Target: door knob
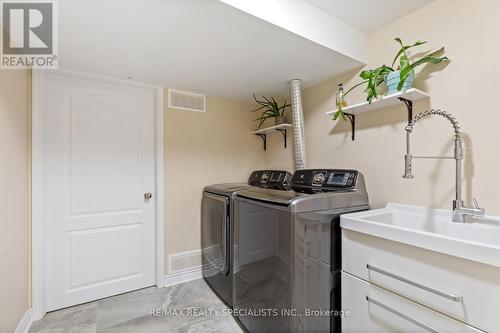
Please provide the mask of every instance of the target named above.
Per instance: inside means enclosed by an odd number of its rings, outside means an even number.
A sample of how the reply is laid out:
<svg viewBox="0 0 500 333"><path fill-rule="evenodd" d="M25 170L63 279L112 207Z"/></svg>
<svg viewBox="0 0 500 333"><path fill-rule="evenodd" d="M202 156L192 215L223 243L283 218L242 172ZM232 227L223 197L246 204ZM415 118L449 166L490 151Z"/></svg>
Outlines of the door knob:
<svg viewBox="0 0 500 333"><path fill-rule="evenodd" d="M145 192L144 194L144 198L147 200L151 199L152 197L152 193L148 192Z"/></svg>

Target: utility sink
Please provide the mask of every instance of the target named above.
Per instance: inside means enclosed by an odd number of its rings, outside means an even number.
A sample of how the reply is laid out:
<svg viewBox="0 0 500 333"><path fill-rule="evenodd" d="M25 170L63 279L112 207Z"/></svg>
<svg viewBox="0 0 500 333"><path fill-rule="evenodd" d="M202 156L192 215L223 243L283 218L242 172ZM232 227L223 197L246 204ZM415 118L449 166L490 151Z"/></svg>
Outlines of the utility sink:
<svg viewBox="0 0 500 333"><path fill-rule="evenodd" d="M382 238L474 261L500 267L500 218L487 216L483 218L467 218L465 223L452 222L452 212L448 210L433 209L407 205L388 203L385 208L341 215L341 228L363 233Z"/></svg>

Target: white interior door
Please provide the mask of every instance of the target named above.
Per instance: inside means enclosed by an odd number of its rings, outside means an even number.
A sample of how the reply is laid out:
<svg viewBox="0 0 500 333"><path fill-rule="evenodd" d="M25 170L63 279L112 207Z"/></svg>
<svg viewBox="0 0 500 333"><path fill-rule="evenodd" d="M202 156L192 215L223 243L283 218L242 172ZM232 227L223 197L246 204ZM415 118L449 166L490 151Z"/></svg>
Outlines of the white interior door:
<svg viewBox="0 0 500 333"><path fill-rule="evenodd" d="M47 163L46 168L47 208L47 311L53 310L152 285L155 271L154 200L145 198L145 193L155 194L154 181L154 114L155 100L154 91L146 89L54 73L47 73Z"/></svg>

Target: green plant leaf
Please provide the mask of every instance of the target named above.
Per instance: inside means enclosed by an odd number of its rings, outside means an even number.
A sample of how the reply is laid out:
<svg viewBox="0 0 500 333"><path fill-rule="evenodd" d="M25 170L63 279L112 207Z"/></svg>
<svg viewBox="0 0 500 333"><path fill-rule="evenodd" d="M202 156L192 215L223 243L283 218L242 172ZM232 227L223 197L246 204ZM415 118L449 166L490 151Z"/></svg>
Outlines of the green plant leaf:
<svg viewBox="0 0 500 333"><path fill-rule="evenodd" d="M261 114L261 117L274 117L274 113L269 110L267 110Z"/></svg>
<svg viewBox="0 0 500 333"><path fill-rule="evenodd" d="M412 69L408 58L406 54L403 54L400 58L400 77L399 82L397 88L398 91L402 91L401 90L406 80L411 73Z"/></svg>
<svg viewBox="0 0 500 333"><path fill-rule="evenodd" d="M344 99L347 94L348 94L353 90L359 86L364 84L368 82L368 80L365 80L355 85L346 91L343 95L342 100Z"/></svg>
<svg viewBox="0 0 500 333"><path fill-rule="evenodd" d="M392 69L394 66L394 65L401 54L405 54L406 56L406 51L411 48L419 46L424 44L428 42L424 41L421 41L419 40L412 45L409 45L405 46L400 38L395 38L394 40L400 44L401 48L397 53L392 62L391 67Z"/></svg>
<svg viewBox="0 0 500 333"><path fill-rule="evenodd" d="M405 47L404 46L401 39L398 37L397 37L393 39L401 45L401 47Z"/></svg>
<svg viewBox="0 0 500 333"><path fill-rule="evenodd" d="M273 104L273 102L269 99L267 97L263 96L264 100L265 99L267 103L266 103L269 109L270 110L274 111L275 109L275 104Z"/></svg>
<svg viewBox="0 0 500 333"><path fill-rule="evenodd" d="M273 104L272 103L267 97L263 96L262 96L269 105Z"/></svg>
<svg viewBox="0 0 500 333"><path fill-rule="evenodd" d="M406 67L410 67L410 63L408 58L406 54L403 54L400 58L400 71L404 70Z"/></svg>
<svg viewBox="0 0 500 333"><path fill-rule="evenodd" d="M250 110L250 112L253 112L258 111L266 107L264 106L262 106L258 108L253 110Z"/></svg>
<svg viewBox="0 0 500 333"><path fill-rule="evenodd" d="M266 119L263 120L261 119L259 124L257 128L257 130L260 129L263 124L265 120Z"/></svg>
<svg viewBox="0 0 500 333"><path fill-rule="evenodd" d="M280 109L284 109L291 106L291 104L287 104L286 101L286 99L284 103L281 107L278 108Z"/></svg>
<svg viewBox="0 0 500 333"><path fill-rule="evenodd" d="M363 70L360 74L359 76L363 79L366 80L368 80L372 74L372 71L370 70Z"/></svg>
<svg viewBox="0 0 500 333"><path fill-rule="evenodd" d="M261 101L256 98L255 94L253 94L254 99L257 104L258 102L258 104L263 106L267 106L267 104L265 102Z"/></svg>
<svg viewBox="0 0 500 333"><path fill-rule="evenodd" d="M335 113L334 112L333 119L334 121L338 119L340 116L345 122L347 119L344 113L340 107Z"/></svg>
<svg viewBox="0 0 500 333"><path fill-rule="evenodd" d="M401 70L400 71L400 79L397 88L398 91L402 91L401 90L405 82L410 75L412 71L412 70L411 66L408 66Z"/></svg>
<svg viewBox="0 0 500 333"><path fill-rule="evenodd" d="M367 83L367 86L365 90L367 94L367 99L366 99L369 103L380 94L378 87L383 83L386 74L393 71L392 68L385 65L380 66L374 69L368 70L363 71L360 75L360 77L365 78L365 81L361 83Z"/></svg>
<svg viewBox="0 0 500 333"><path fill-rule="evenodd" d="M287 100L285 98L284 104L278 109L281 111L280 115L283 116L286 109L286 108L291 106L291 104L287 104Z"/></svg>
<svg viewBox="0 0 500 333"><path fill-rule="evenodd" d="M263 97L269 104L270 108L274 108L278 105L277 104L274 100L274 98L270 97L272 98L266 98L264 95Z"/></svg>
<svg viewBox="0 0 500 333"><path fill-rule="evenodd" d="M271 117L275 115L271 112L272 111L267 110L263 112L262 113L258 118L265 117L269 117L267 116Z"/></svg>
<svg viewBox="0 0 500 333"><path fill-rule="evenodd" d="M412 69L414 69L419 66L427 63L438 64L442 62L442 61L446 61L450 59L445 56L441 57L435 57L439 54L442 54L444 51L444 47L423 57L417 61L412 64Z"/></svg>
<svg viewBox="0 0 500 333"><path fill-rule="evenodd" d="M254 121L265 120L269 118L275 118L271 116L262 116L264 117L259 117L255 119L254 120Z"/></svg>
<svg viewBox="0 0 500 333"><path fill-rule="evenodd" d="M418 63L414 66L412 64L412 68L415 68L420 65L427 63L438 64L444 61L446 61L450 59L447 57L436 58L434 57L428 57L430 58L425 57L425 58L420 59Z"/></svg>

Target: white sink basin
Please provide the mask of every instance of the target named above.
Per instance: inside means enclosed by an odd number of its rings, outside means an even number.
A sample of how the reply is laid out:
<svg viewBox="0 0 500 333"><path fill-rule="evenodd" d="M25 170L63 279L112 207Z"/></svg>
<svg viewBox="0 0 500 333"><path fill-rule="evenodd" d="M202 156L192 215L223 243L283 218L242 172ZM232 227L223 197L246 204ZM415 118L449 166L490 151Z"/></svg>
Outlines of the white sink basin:
<svg viewBox="0 0 500 333"><path fill-rule="evenodd" d="M341 227L347 229L439 252L495 266L500 268L500 218L496 217L474 218L467 218L466 223L459 223L451 222L452 212L447 210L434 209L390 203L384 208L356 213L341 215Z"/></svg>

